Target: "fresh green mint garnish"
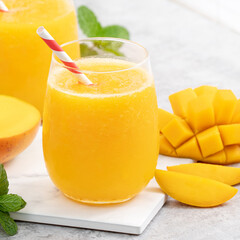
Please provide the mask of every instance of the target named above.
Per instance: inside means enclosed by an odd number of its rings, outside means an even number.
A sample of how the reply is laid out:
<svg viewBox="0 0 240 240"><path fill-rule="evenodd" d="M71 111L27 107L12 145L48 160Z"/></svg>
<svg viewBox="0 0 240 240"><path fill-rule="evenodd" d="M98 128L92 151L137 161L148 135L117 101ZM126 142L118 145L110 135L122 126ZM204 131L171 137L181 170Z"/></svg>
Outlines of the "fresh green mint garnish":
<svg viewBox="0 0 240 240"><path fill-rule="evenodd" d="M78 19L80 27L83 33L88 37L111 37L118 38L129 39L129 34L128 30L124 27L119 25L112 25L104 27L101 25L93 11L92 11L88 8L85 6L80 6L78 9ZM91 45L91 47L86 44L81 44L81 56L87 56L96 55L100 52L103 51L111 53L118 56L123 56L123 52L122 54L119 49L121 48L122 44L116 44L116 42L112 42L108 41L106 42L100 41L96 41L92 47Z"/></svg>
<svg viewBox="0 0 240 240"><path fill-rule="evenodd" d="M17 225L14 221L10 216L9 212L14 212L18 211L26 206L26 202L21 197L16 194L8 194L8 189L9 183L8 181L6 172L3 165L1 163L0 165L0 224L5 232L9 235L12 236L16 234L18 229Z"/></svg>

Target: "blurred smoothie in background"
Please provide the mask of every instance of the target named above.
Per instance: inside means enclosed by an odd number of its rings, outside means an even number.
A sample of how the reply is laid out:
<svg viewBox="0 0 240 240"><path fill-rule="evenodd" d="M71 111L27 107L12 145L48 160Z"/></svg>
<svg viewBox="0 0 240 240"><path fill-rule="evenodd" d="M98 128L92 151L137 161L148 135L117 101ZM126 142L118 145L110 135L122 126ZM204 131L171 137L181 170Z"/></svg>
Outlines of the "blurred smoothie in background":
<svg viewBox="0 0 240 240"><path fill-rule="evenodd" d="M0 14L0 44L1 48L0 61L0 74L1 78L0 85L0 94L10 95L26 101L37 107L42 113L50 62L51 62L51 53L41 40L36 34L36 30L39 25L43 25L51 31L55 38L60 44L77 39L78 35L77 21L74 6L72 0L5 0L4 2L10 11L4 14Z"/></svg>

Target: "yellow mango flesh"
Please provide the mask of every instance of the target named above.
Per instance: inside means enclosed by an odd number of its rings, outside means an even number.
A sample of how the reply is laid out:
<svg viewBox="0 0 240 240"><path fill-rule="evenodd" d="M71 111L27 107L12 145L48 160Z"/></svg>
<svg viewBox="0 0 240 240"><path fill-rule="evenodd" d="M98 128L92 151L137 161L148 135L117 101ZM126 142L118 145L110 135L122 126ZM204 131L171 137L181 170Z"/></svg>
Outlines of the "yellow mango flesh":
<svg viewBox="0 0 240 240"><path fill-rule="evenodd" d="M225 147L224 151L225 151L226 158L226 162L224 162L230 164L234 163L238 163L240 159L240 146L238 145L231 145L233 146L229 146Z"/></svg>
<svg viewBox="0 0 240 240"><path fill-rule="evenodd" d="M236 144L240 144L240 124L230 124L228 125L221 125L218 127L223 141L224 146L232 145Z"/></svg>
<svg viewBox="0 0 240 240"><path fill-rule="evenodd" d="M159 130L160 130L167 125L167 123L171 121L173 118L177 118L177 116L166 111L160 108L158 110L159 119L158 117L158 122Z"/></svg>
<svg viewBox="0 0 240 240"><path fill-rule="evenodd" d="M202 155L198 145L197 141L195 137L192 138L183 144L178 148L176 150L177 155L186 158L192 158L197 160L201 160L202 159Z"/></svg>
<svg viewBox="0 0 240 240"><path fill-rule="evenodd" d="M233 112L232 121L230 122L235 123L240 123L240 100L239 98L236 104Z"/></svg>
<svg viewBox="0 0 240 240"><path fill-rule="evenodd" d="M201 177L209 178L230 185L235 185L239 183L240 183L240 168L238 168L223 166L211 164L197 163L193 163L189 164L183 164L174 166L170 166L166 168L170 171L172 171L187 174L189 174Z"/></svg>
<svg viewBox="0 0 240 240"><path fill-rule="evenodd" d="M237 102L237 98L236 97L232 92L231 90L218 90L213 101L213 103L215 114L215 118L216 124L226 124L231 122L234 110Z"/></svg>
<svg viewBox="0 0 240 240"><path fill-rule="evenodd" d="M189 102L187 110L187 121L192 129L193 129L195 133L202 131L210 127L214 126L215 122L215 120L214 109L211 101L210 101L208 96L200 96L190 102Z"/></svg>
<svg viewBox="0 0 240 240"><path fill-rule="evenodd" d="M0 107L1 111L0 118L0 163L10 160L20 153L31 143L35 136L37 132L38 128L40 124L40 112L36 108L29 104L13 97L2 95L0 95Z"/></svg>
<svg viewBox="0 0 240 240"><path fill-rule="evenodd" d="M170 196L178 201L192 206L201 207L212 207L220 205L229 200L239 191L235 188L223 183L210 179L192 175L175 172L169 171L159 170L155 170L155 178L157 182L163 191Z"/></svg>
<svg viewBox="0 0 240 240"><path fill-rule="evenodd" d="M177 155L175 150L165 137L161 134L160 135L160 147L159 152L164 155L176 157Z"/></svg>
<svg viewBox="0 0 240 240"><path fill-rule="evenodd" d="M209 156L202 159L201 161L204 162L208 163L221 164L227 164L227 160L226 155L224 150L222 150Z"/></svg>
<svg viewBox="0 0 240 240"><path fill-rule="evenodd" d="M197 97L196 93L190 88L183 90L173 94L169 96L169 98L174 114L175 114L183 118L185 118L187 114L187 107L189 102Z"/></svg>
<svg viewBox="0 0 240 240"><path fill-rule="evenodd" d="M219 90L215 87L207 86L202 86L193 90L189 88L173 94L169 97L171 104L175 114L168 113L164 110L159 110L159 120L160 132L166 139L168 143L164 145L164 148L160 146L160 154L168 155L171 156L176 154L179 157L191 158L200 161L209 163L226 164L240 162L240 98L238 101L231 90ZM168 154L168 152L173 153L174 151L174 154Z"/></svg>
<svg viewBox="0 0 240 240"><path fill-rule="evenodd" d="M218 129L215 125L214 127L208 129L196 135L203 157L206 157L211 155L219 151L220 151L224 148L222 142L220 134Z"/></svg>
<svg viewBox="0 0 240 240"><path fill-rule="evenodd" d="M184 120L175 118L174 117L164 128L163 127L161 131L167 139L172 145L172 146L177 147L193 136L193 133L188 125Z"/></svg>
<svg viewBox="0 0 240 240"><path fill-rule="evenodd" d="M212 101L215 96L216 93L218 89L216 87L208 86L201 86L199 87L194 89L194 91L197 95L198 96L207 96L209 99L210 100Z"/></svg>

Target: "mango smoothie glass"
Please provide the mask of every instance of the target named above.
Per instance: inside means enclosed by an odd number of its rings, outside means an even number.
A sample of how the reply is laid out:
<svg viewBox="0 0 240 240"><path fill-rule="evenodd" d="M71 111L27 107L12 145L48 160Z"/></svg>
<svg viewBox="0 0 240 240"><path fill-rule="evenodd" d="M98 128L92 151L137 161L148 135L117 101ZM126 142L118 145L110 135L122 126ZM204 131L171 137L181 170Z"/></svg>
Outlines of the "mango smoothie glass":
<svg viewBox="0 0 240 240"><path fill-rule="evenodd" d="M96 204L118 203L130 199L142 190L154 175L159 149L158 112L156 95L153 77L151 72L148 53L143 47L136 43L126 40L110 38L92 38L83 40L71 42L63 45L63 49L73 58L83 73L93 82L94 86L88 86L78 83L77 76L68 71L53 55L48 81L43 118L43 147L46 166L51 179L57 187L68 197L77 201ZM67 50L74 49L80 44L88 45L89 49L98 51L95 46L121 46L120 50L123 56L119 57L101 50L94 55L76 58Z"/></svg>
<svg viewBox="0 0 240 240"><path fill-rule="evenodd" d="M49 29L57 41L62 43L78 39L78 32L77 21L74 6L72 0L4 0L4 2L9 9L9 12L0 12L0 44L1 48L0 61L0 94L10 95L26 101L32 104L42 112L47 82L49 67L51 60L51 52L47 49L45 45L37 35L36 30L38 26L43 25Z"/></svg>

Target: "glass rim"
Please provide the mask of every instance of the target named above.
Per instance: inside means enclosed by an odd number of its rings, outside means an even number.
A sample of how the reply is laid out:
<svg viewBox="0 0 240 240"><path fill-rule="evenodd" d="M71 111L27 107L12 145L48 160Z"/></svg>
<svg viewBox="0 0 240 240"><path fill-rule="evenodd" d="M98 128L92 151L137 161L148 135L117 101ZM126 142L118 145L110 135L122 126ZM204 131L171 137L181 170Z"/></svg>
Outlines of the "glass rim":
<svg viewBox="0 0 240 240"><path fill-rule="evenodd" d="M139 62L135 63L134 64L133 66L126 68L117 70L109 71L98 71L82 70L81 68L81 72L84 73L95 74L93 73L102 74L111 73L127 71L137 68L142 65L147 61L149 60L149 54L146 48L144 47L140 44L134 41L120 38L106 37L91 37L87 38L84 38L71 41L64 43L59 46L64 47L77 42L82 43L80 42L88 41L92 41L96 40L96 41L100 40L105 41L112 41L125 43L137 46L143 50L145 55L144 56ZM52 61L56 64L64 68L66 68L64 64L63 63L56 60L57 57L55 53L53 51L52 56ZM81 59L81 55L80 58L78 59ZM74 61L76 60L74 59L73 59Z"/></svg>

